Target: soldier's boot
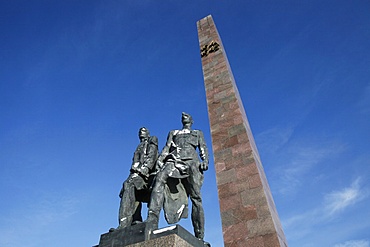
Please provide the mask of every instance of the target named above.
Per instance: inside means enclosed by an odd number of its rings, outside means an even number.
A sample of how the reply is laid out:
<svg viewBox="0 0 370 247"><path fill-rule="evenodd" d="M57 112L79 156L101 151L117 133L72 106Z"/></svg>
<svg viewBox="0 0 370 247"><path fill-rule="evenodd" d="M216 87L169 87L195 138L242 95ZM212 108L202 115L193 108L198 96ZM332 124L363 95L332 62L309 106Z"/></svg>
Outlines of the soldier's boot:
<svg viewBox="0 0 370 247"><path fill-rule="evenodd" d="M125 228L131 225L132 221L132 216L127 216L122 218L121 217L118 228L116 229L120 229Z"/></svg>
<svg viewBox="0 0 370 247"><path fill-rule="evenodd" d="M198 240L202 241L204 246L207 247L211 247L210 243L209 243L205 241L204 241L203 237L204 239L204 230L198 229L194 229L195 237L199 239Z"/></svg>
<svg viewBox="0 0 370 247"><path fill-rule="evenodd" d="M148 227L150 227L147 229L154 230L158 229L158 224L159 218L157 214L150 210L149 209L148 216L146 222Z"/></svg>
<svg viewBox="0 0 370 247"><path fill-rule="evenodd" d="M158 229L158 224L159 218L158 214L155 213L151 210L148 211L148 216L146 222L145 220L146 225L145 230L145 240L147 240L151 239L151 235L153 231Z"/></svg>

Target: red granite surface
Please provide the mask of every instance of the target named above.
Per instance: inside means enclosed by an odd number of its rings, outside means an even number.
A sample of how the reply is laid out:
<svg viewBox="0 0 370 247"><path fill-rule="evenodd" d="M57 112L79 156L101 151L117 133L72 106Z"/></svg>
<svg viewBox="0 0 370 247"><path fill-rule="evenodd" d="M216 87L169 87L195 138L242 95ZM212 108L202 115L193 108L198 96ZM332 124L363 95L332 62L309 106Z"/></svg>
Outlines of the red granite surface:
<svg viewBox="0 0 370 247"><path fill-rule="evenodd" d="M193 247L193 245L192 245L180 237L175 234L171 234L173 235L163 236L163 237L151 240L148 240L144 242L137 243L130 245L126 246L129 247L164 247L168 246L183 247Z"/></svg>
<svg viewBox="0 0 370 247"><path fill-rule="evenodd" d="M259 156L242 102L231 71L223 45L213 20L210 15L197 22L199 41L201 49L215 40L220 46L218 51L212 51L202 58L202 63L208 110L212 140L212 144L218 189L224 241L224 246L263 247L288 246L286 240Z"/></svg>

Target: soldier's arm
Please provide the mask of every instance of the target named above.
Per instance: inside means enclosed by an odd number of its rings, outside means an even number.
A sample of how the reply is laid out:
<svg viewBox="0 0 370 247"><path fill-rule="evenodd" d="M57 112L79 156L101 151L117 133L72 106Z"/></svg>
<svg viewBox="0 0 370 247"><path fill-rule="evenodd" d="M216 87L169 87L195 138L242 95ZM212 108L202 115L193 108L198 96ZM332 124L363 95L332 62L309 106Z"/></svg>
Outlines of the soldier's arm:
<svg viewBox="0 0 370 247"><path fill-rule="evenodd" d="M167 137L166 145L163 148L160 155L157 160L156 165L157 163L157 169L159 169L163 166L163 162L164 160L168 155L169 154L173 139L173 131L170 131Z"/></svg>
<svg viewBox="0 0 370 247"><path fill-rule="evenodd" d="M138 147L137 147L134 153L133 157L130 171L133 172L137 171L138 167L139 169L140 163L140 155L138 151Z"/></svg>
<svg viewBox="0 0 370 247"><path fill-rule="evenodd" d="M207 148L203 133L203 132L199 130L198 133L198 145L200 157L202 160L201 166L201 170L208 170L209 158L208 148Z"/></svg>
<svg viewBox="0 0 370 247"><path fill-rule="evenodd" d="M148 148L147 157L147 158L144 165L150 170L152 170L158 157L158 138L155 136L154 136L150 137Z"/></svg>
<svg viewBox="0 0 370 247"><path fill-rule="evenodd" d="M172 131L168 133L166 144L163 148L161 152L160 157L157 159L161 162L163 162L163 161L167 156L169 154L170 148L172 144L173 138L173 131Z"/></svg>

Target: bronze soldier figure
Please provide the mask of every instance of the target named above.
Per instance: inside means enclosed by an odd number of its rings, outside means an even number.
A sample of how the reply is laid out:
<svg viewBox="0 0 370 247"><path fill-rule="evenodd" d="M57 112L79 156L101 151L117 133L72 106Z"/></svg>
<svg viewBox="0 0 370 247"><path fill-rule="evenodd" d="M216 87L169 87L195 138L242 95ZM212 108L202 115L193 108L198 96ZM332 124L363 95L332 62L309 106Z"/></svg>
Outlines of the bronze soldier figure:
<svg viewBox="0 0 370 247"><path fill-rule="evenodd" d="M208 152L202 131L198 130L192 130L193 119L188 113L182 113L182 120L183 128L180 130L173 130L169 132L166 144L159 157L157 163L159 170L156 176L151 196L147 221L149 232L158 228L159 213L162 207L164 207L165 216L168 223L176 223L182 218L187 217L187 211L188 195L192 203L192 208L191 217L195 236L199 239L203 240L204 236L204 214L201 195L201 188L204 178L203 172L208 169L209 158Z"/></svg>
<svg viewBox="0 0 370 247"><path fill-rule="evenodd" d="M158 156L158 138L154 136L150 136L149 130L143 126L139 131L140 144L138 145L134 154L129 176L125 182L124 182L121 190L119 196L121 198L119 212L119 228L123 228L142 221L141 212L142 202L149 202L150 196L150 187L152 178L151 174Z"/></svg>

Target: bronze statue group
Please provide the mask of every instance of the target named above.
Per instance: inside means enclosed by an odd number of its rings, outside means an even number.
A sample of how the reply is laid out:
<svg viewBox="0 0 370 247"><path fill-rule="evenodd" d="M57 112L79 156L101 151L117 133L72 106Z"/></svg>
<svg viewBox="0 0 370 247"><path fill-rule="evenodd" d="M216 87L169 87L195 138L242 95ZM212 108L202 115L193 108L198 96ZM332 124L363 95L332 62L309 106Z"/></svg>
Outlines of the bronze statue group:
<svg viewBox="0 0 370 247"><path fill-rule="evenodd" d="M143 202L148 203L147 228L151 231L158 229L159 214L163 207L167 223L172 224L177 223L180 219L188 217L188 197L192 203L191 216L195 237L203 241L204 235L204 214L201 195L201 189L204 178L203 172L208 169L209 157L207 148L202 131L198 130L192 130L193 119L188 113L182 113L182 129L170 131L167 138L166 145L158 156L158 138L154 136L150 136L149 130L144 127L139 129L139 135L140 143L135 150L129 176L123 185L119 195L121 199L119 211L119 224L118 229L124 228L142 222L141 210ZM204 245L209 245L206 241Z"/></svg>

